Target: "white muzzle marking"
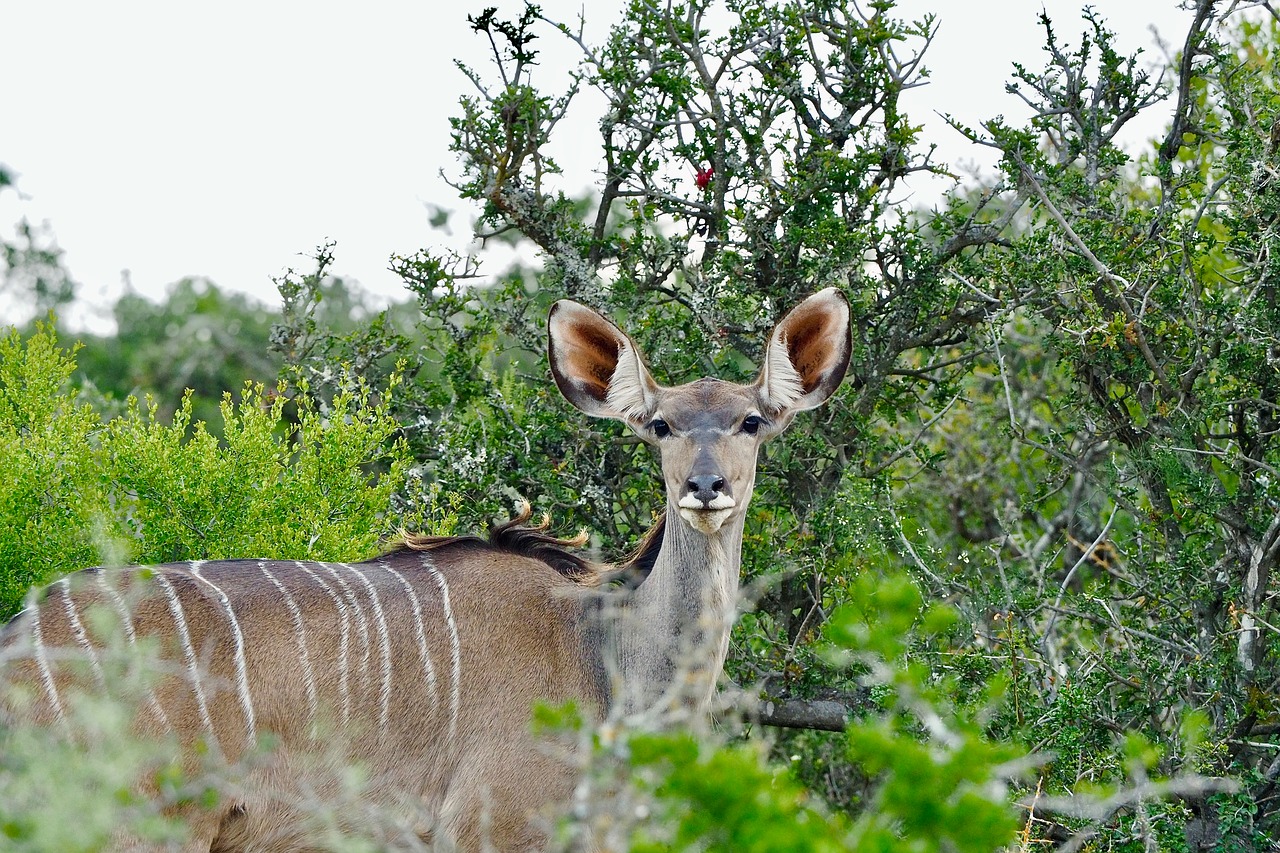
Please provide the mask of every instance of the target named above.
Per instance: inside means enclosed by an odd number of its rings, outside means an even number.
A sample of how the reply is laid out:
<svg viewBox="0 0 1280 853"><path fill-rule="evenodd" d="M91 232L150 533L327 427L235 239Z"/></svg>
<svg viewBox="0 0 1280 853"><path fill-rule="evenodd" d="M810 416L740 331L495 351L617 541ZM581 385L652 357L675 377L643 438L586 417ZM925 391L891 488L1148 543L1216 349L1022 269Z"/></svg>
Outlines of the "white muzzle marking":
<svg viewBox="0 0 1280 853"><path fill-rule="evenodd" d="M717 532L729 518L736 503L733 498L719 493L710 501L706 503L698 499L692 494L685 494L678 502L679 514L692 528L706 535L711 535Z"/></svg>

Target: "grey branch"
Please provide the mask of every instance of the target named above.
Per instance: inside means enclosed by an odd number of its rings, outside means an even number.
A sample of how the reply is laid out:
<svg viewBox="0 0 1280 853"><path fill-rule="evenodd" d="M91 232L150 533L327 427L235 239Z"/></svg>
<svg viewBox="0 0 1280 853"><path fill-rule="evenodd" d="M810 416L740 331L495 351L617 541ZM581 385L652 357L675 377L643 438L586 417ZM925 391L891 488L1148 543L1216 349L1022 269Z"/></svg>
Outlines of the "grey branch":
<svg viewBox="0 0 1280 853"><path fill-rule="evenodd" d="M868 690L846 692L830 688L820 688L810 698L751 691L730 685L724 710L727 715L738 715L749 721L773 727L842 732L851 717L863 714L875 706Z"/></svg>
<svg viewBox="0 0 1280 853"><path fill-rule="evenodd" d="M840 701L825 699L807 699L791 698L775 700L761 700L757 706L757 718L761 724L778 727L843 732L848 718L857 709Z"/></svg>

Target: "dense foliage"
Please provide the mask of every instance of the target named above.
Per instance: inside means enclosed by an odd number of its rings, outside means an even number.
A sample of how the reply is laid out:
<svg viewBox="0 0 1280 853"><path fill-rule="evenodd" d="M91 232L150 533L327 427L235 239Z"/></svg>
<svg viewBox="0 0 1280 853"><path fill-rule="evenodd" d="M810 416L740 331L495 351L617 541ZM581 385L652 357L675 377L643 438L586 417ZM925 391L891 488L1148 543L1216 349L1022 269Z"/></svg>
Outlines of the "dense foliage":
<svg viewBox="0 0 1280 853"><path fill-rule="evenodd" d="M0 614L7 617L19 610L28 588L94 563L158 562L240 556L349 560L371 555L395 522L388 509L391 494L403 486L408 465L401 446L391 442L397 428L384 403L371 403L367 389L337 397L324 415L310 405L304 384L292 390L305 392L293 397L283 382L269 393L260 385L245 385L237 403L227 395L221 405L221 440L213 437L202 423L191 424L190 395L183 397L171 422L158 418L156 404L130 399L120 415L103 418L68 382L75 368L74 354L58 347L54 331L40 324L25 341L14 329L0 340L0 506ZM293 398L296 423L284 425L284 408ZM380 475L367 467L381 463Z"/></svg>
<svg viewBox="0 0 1280 853"><path fill-rule="evenodd" d="M188 496L159 486L177 468L223 483L269 459L283 508L315 509L288 486L334 471L365 508L331 529L364 551L391 520L430 517L479 528L525 496L567 528L586 526L601 557L627 551L661 507L653 459L618 424L585 422L556 393L542 355L546 306L566 295L601 308L636 337L660 379L754 377L765 334L782 309L835 282L854 305L855 361L842 393L768 448L748 522L743 565L751 601L732 638L730 704L723 736L580 732L555 714L565 736L585 739L584 778L610 795L587 801L561 829L566 846L589 830L619 849L931 849L1268 850L1280 833L1275 568L1280 552L1280 96L1276 84L1277 21L1238 5L1196 0L1182 48L1162 77L1117 41L1094 11L1073 39L1045 18L1045 68L1015 67L1010 90L1033 114L1025 125L1000 119L957 131L1001 154L1000 174L985 185L959 187L931 212L901 210L896 201L915 173L947 174L899 102L921 79L932 21L900 22L887 1L859 9L823 1L653 4L635 0L601 45L532 8L513 20L485 10L471 22L494 49L492 69L462 69L476 86L452 122L456 187L475 206L480 234L536 252L541 267L481 279L477 259L422 252L392 260L418 304L351 325L324 300L334 254L322 246L314 272L281 280L284 308L270 344L299 382L300 421L334 443L335 467L284 454L279 403L226 405L226 442L189 430L183 409L169 425L131 407L109 422L64 390L68 361L45 332L3 345L0 428L13 487L3 497L23 559L0 564L10 603L26 583L95 559L103 541L131 541L140 560L192 554L197 542L220 553L253 553L321 522L249 503L235 519L199 514L211 491L193 490L192 523L165 528L162 511L134 530L111 528L110 493L162 508ZM564 186L556 163L559 122L588 87L602 98L598 196L577 198ZM1151 109L1171 116L1163 137L1141 152L1118 148L1121 129ZM570 80L539 79L538 47L561 38L582 56ZM371 487L355 467L376 457L390 474ZM357 389L386 387L396 374L404 384L375 404ZM405 450L379 457L394 423ZM307 420L341 407L362 417ZM828 732L832 707L845 733Z"/></svg>

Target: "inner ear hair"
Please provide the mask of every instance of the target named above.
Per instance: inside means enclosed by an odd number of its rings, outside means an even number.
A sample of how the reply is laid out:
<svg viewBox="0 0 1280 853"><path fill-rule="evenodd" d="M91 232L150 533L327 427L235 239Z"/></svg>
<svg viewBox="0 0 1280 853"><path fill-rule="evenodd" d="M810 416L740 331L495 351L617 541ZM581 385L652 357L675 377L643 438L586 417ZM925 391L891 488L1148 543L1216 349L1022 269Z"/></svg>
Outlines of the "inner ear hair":
<svg viewBox="0 0 1280 853"><path fill-rule="evenodd" d="M565 357L568 363L569 372L585 391L602 402L607 395L610 383L617 369L622 343L599 327L578 323L571 325L568 338L569 344Z"/></svg>
<svg viewBox="0 0 1280 853"><path fill-rule="evenodd" d="M564 396L578 408L593 416L614 418L633 422L646 413L648 392L654 385L643 365L636 347L623 332L594 310L570 300L560 300L552 306L548 318L548 357L554 380Z"/></svg>
<svg viewBox="0 0 1280 853"><path fill-rule="evenodd" d="M841 358L839 340L836 333L837 323L828 312L815 309L801 311L805 306L798 306L799 317L790 315L782 337L789 360L801 379L803 394L811 393L822 379Z"/></svg>
<svg viewBox="0 0 1280 853"><path fill-rule="evenodd" d="M771 335L760 380L762 394L769 405L776 410L792 408L800 410L816 407L826 400L839 386L847 370L851 354L850 312L846 298L836 288L828 288L804 300L784 317Z"/></svg>

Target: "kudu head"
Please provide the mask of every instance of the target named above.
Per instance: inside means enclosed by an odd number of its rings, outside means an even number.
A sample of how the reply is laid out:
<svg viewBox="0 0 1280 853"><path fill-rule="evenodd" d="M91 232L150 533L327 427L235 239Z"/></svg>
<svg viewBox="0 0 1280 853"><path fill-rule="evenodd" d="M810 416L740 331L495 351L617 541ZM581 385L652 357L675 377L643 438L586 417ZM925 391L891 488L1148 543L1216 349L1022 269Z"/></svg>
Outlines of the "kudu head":
<svg viewBox="0 0 1280 853"><path fill-rule="evenodd" d="M753 491L758 447L787 426L797 412L820 406L841 385L851 353L850 313L846 298L833 287L808 297L784 317L769 336L759 377L746 385L709 378L670 388L658 385L649 374L638 347L625 333L591 309L567 299L553 304L549 317L549 359L555 381L566 398L590 416L616 418L630 425L641 438L659 449L669 504L690 527L711 537L731 520L742 518Z"/></svg>

